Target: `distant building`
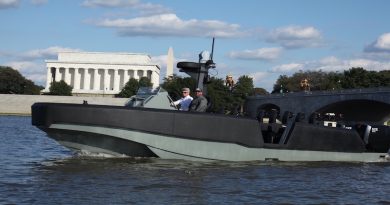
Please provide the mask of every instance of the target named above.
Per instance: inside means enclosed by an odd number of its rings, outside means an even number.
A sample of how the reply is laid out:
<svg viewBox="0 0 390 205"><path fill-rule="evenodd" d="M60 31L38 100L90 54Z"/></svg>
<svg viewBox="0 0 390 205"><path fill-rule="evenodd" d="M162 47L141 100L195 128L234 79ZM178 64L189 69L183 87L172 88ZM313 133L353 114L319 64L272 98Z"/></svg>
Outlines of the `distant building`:
<svg viewBox="0 0 390 205"><path fill-rule="evenodd" d="M138 79L142 77L148 77L153 84L153 88L159 86L160 66L152 62L150 56L146 54L128 53L115 53L93 52L60 52L58 55L58 60L46 60L47 74L47 79L46 86L43 92L49 92L50 84L51 82L64 80L69 85L73 87L72 95L79 95L96 96L105 95L113 95L118 94L131 77L132 78Z"/></svg>
<svg viewBox="0 0 390 205"><path fill-rule="evenodd" d="M168 52L167 56L167 60L166 77L167 79L172 78L173 74L174 60L173 48L171 47L170 46Z"/></svg>

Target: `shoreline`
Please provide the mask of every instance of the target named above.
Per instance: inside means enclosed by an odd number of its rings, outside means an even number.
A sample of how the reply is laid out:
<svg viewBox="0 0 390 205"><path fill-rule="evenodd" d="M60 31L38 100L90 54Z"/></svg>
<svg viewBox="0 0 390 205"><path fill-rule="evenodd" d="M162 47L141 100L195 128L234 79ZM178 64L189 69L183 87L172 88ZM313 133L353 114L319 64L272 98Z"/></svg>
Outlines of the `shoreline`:
<svg viewBox="0 0 390 205"><path fill-rule="evenodd" d="M27 113L0 113L0 116L19 116L23 117L26 116L30 116L31 118L31 114Z"/></svg>
<svg viewBox="0 0 390 205"><path fill-rule="evenodd" d="M97 97L73 96L62 96L40 95L29 95L7 94L0 94L0 115L17 116L31 116L31 106L35 103L39 102L48 103L60 103L81 104L86 100L88 104L105 105L120 106L124 106L128 99L129 98L119 98Z"/></svg>

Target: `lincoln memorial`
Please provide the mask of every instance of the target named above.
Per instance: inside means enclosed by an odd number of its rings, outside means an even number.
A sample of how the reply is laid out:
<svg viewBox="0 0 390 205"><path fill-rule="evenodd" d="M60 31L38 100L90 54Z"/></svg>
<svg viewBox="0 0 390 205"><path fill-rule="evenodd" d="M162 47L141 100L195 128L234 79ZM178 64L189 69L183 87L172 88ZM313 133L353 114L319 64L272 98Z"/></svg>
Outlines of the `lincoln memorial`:
<svg viewBox="0 0 390 205"><path fill-rule="evenodd" d="M114 53L92 52L60 52L58 55L58 60L46 60L47 74L46 88L42 92L49 92L51 82L64 80L69 85L73 87L72 94L75 95L84 95L97 96L106 95L111 96L119 93L130 78L139 79L142 77L146 77L150 79L153 84L153 88L159 86L159 82L160 66L152 62L150 57L146 54L130 53Z"/></svg>

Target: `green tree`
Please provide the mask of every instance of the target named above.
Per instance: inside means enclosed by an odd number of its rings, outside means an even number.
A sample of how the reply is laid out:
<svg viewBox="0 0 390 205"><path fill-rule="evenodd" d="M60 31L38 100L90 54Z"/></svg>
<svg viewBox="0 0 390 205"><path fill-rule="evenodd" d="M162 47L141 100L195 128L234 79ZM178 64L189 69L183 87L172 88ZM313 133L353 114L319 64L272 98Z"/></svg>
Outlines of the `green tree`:
<svg viewBox="0 0 390 205"><path fill-rule="evenodd" d="M255 89L254 87L254 95L265 95L269 94L268 91L267 91L263 88L256 87Z"/></svg>
<svg viewBox="0 0 390 205"><path fill-rule="evenodd" d="M128 98L136 94L139 88L139 83L136 79L132 78L125 84L125 85L122 89L120 93L119 92L118 97Z"/></svg>
<svg viewBox="0 0 390 205"><path fill-rule="evenodd" d="M62 80L58 82L52 82L49 89L50 92L48 93L51 95L68 96L71 96L72 94L72 90L73 88L67 84L64 80Z"/></svg>
<svg viewBox="0 0 390 205"><path fill-rule="evenodd" d="M390 86L390 71L386 70L377 72L375 71L368 71L362 68L352 68L341 73L333 72L314 71L298 72L289 77L285 75L281 75L277 80L274 86L272 93L280 93L282 88L284 93L287 92L296 92L301 91L300 85L300 81L304 79L308 79L309 81L311 91L324 90L352 89L355 88L382 87Z"/></svg>
<svg viewBox="0 0 390 205"><path fill-rule="evenodd" d="M181 89L185 87L187 87L191 89L193 91L195 88L196 84L195 80L190 77L181 77L174 74L171 78L164 78L164 83L163 81L162 88L163 88L167 91L172 98L173 100L177 100L181 98ZM192 92L191 95L195 94Z"/></svg>
<svg viewBox="0 0 390 205"><path fill-rule="evenodd" d="M249 96L254 95L254 89L253 80L251 77L244 75L239 77L235 86L234 85L233 93L235 97L235 101L240 104L242 104L248 95Z"/></svg>
<svg viewBox="0 0 390 205"><path fill-rule="evenodd" d="M280 75L275 84L274 85L272 93L284 93L289 92L292 86L289 84L291 83L289 77L286 75Z"/></svg>
<svg viewBox="0 0 390 205"><path fill-rule="evenodd" d="M128 81L117 96L118 97L128 98L134 95L136 95L137 92L140 87L149 87L153 86L149 78L145 77L141 77L139 80L132 78Z"/></svg>
<svg viewBox="0 0 390 205"><path fill-rule="evenodd" d="M39 95L41 90L45 89L44 88L43 86L38 86L34 84L31 80L26 79L26 80L23 85L24 88L23 93L24 94L26 94Z"/></svg>
<svg viewBox="0 0 390 205"><path fill-rule="evenodd" d="M377 75L380 80L381 84L379 85L385 87L390 87L390 69L387 70L379 71Z"/></svg>
<svg viewBox="0 0 390 205"><path fill-rule="evenodd" d="M138 82L139 82L139 87L151 87L154 85L150 82L152 81L147 77L141 77Z"/></svg>
<svg viewBox="0 0 390 205"><path fill-rule="evenodd" d="M225 110L231 110L233 106L234 98L234 97L227 87L224 84L224 80L219 78L216 78L212 77L209 84L207 84L207 90L208 94L207 95L209 101L210 99L211 106L210 110L211 112L224 113L227 111Z"/></svg>
<svg viewBox="0 0 390 205"><path fill-rule="evenodd" d="M0 66L0 93L7 94L40 94L40 90L44 87L35 85L32 81L27 79L21 75L18 71L10 67Z"/></svg>
<svg viewBox="0 0 390 205"><path fill-rule="evenodd" d="M345 88L359 88L370 87L369 84L370 86L369 72L360 67L356 68L352 68L346 71L344 71L344 77L342 81L342 87Z"/></svg>

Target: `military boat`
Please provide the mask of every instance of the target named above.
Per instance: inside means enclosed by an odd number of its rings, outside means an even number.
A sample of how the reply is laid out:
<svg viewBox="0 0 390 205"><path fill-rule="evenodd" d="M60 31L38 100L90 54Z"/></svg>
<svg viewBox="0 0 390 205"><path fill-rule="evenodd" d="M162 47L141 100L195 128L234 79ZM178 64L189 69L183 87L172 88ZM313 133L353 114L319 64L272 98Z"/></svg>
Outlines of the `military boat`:
<svg viewBox="0 0 390 205"><path fill-rule="evenodd" d="M389 161L390 135L390 128L385 125L373 125L351 122L338 127L338 122L329 120L305 121L305 113L284 112L280 117L274 112L259 111L257 118L251 117L210 113L183 112L171 107L172 100L166 91L161 88L155 89L142 89L123 106L111 106L86 104L40 103L32 104L32 123L60 144L73 150L108 154L116 156L147 157L157 157L165 159L206 160L245 161L333 161L356 162L374 162ZM209 59L202 56L198 62L178 62L177 67L197 80L197 86L208 92L205 83L208 79L208 70L216 67L211 55Z"/></svg>

